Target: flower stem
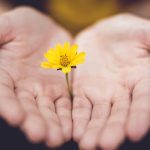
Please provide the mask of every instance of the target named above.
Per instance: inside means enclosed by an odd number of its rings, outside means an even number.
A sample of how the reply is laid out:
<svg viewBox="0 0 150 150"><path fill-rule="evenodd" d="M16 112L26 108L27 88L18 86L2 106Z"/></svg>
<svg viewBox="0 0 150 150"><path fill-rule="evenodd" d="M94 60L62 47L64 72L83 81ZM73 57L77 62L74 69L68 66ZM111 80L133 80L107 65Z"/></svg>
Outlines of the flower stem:
<svg viewBox="0 0 150 150"><path fill-rule="evenodd" d="M72 92L69 82L68 72L66 75L66 77L67 85L69 93L69 94L72 100L73 95L72 97Z"/></svg>

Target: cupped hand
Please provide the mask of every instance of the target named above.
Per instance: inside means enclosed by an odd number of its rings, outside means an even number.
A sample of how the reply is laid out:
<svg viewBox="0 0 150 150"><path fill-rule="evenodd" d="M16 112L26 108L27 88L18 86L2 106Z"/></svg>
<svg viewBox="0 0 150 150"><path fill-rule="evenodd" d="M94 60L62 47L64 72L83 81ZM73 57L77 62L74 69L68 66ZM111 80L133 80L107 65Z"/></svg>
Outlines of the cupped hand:
<svg viewBox="0 0 150 150"><path fill-rule="evenodd" d="M131 140L136 141L140 140L149 131L150 125L150 21L126 14L122 14L111 18L98 23L79 34L76 41L79 45L81 49L86 51L87 57L86 63L75 70L73 80L74 97L73 110L73 136L75 140L79 142L82 149L91 150L95 149L97 146L107 150L112 149L116 149L123 141L127 135Z"/></svg>
<svg viewBox="0 0 150 150"><path fill-rule="evenodd" d="M30 140L34 142L38 142L44 139L48 145L52 147L58 146L67 140L71 138L72 131L71 112L71 107L70 100L66 84L62 73L58 71L44 70L40 68L40 64L43 58L43 54L52 46L58 43L71 40L70 35L63 29L51 20L39 12L30 8L23 7L25 8L19 8L1 16L0 19L0 116L2 117L11 124L19 126L25 133Z"/></svg>

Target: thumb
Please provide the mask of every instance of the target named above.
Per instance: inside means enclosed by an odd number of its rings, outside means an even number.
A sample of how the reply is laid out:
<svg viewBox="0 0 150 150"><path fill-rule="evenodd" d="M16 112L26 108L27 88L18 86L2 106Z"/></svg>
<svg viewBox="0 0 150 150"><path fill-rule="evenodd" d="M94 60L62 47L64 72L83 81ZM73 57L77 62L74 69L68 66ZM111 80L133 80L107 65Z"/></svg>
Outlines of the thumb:
<svg viewBox="0 0 150 150"><path fill-rule="evenodd" d="M0 16L0 46L1 46L9 42L13 39L12 34L12 30L10 22L8 17L4 15L2 16Z"/></svg>

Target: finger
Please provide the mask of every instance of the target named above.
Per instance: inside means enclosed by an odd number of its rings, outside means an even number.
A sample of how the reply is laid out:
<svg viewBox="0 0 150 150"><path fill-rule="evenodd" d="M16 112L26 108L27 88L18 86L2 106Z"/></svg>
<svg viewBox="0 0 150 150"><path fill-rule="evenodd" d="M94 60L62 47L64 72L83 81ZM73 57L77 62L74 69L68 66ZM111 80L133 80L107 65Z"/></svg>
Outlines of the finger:
<svg viewBox="0 0 150 150"><path fill-rule="evenodd" d="M128 117L127 131L128 135L131 140L136 141L140 140L148 131L150 128L150 81L149 79L145 79L145 80L138 83L135 87L132 94L132 103L129 118Z"/></svg>
<svg viewBox="0 0 150 150"><path fill-rule="evenodd" d="M67 141L71 139L72 135L72 124L71 109L71 100L67 97L62 98L58 99L55 103L56 107L56 111L58 116L61 123L62 128L64 136L66 140Z"/></svg>
<svg viewBox="0 0 150 150"><path fill-rule="evenodd" d="M127 119L130 103L130 97L128 93L123 92L119 93L123 96L116 96L113 102L113 104L110 116L102 133L100 136L99 141L99 146L103 148L104 149L117 149L117 148L123 141L125 137L125 124ZM119 94L118 91L117 94Z"/></svg>
<svg viewBox="0 0 150 150"><path fill-rule="evenodd" d="M99 103L95 104L94 105L92 112L92 116L90 122L89 122L84 135L83 136L82 140L81 138L80 146L82 149L91 150L96 149L97 144L97 140L98 136L100 133L105 124L105 123L107 120L109 116L111 104L107 101L100 101Z"/></svg>
<svg viewBox="0 0 150 150"><path fill-rule="evenodd" d="M42 96L37 99L37 103L40 111L46 122L48 127L48 131L47 135L46 144L50 147L57 147L61 145L64 141L63 131L62 133L62 131L60 122L55 110L55 107L53 101L55 101L50 98L51 97L43 96Z"/></svg>
<svg viewBox="0 0 150 150"><path fill-rule="evenodd" d="M18 90L17 92L17 96L20 101L20 102L26 113L26 118L22 125L22 129L25 133L27 135L28 139L35 143L35 142L39 142L45 139L46 139L47 132L47 128L46 124L39 111L36 105L36 102L34 96L32 94L25 90Z"/></svg>
<svg viewBox="0 0 150 150"><path fill-rule="evenodd" d="M85 131L85 129L87 125L90 120L92 108L92 106L88 99L84 97L83 98L81 97L75 97L73 101L73 109L72 113L73 121L73 137L75 141L79 141L83 135Z"/></svg>
<svg viewBox="0 0 150 150"><path fill-rule="evenodd" d="M25 117L24 112L21 106L18 101L14 91L14 86L13 82L8 74L4 73L5 72L0 71L1 76L0 79L0 90L1 88L0 93L0 116L4 118L7 122L14 126L18 125L23 121L24 117Z"/></svg>

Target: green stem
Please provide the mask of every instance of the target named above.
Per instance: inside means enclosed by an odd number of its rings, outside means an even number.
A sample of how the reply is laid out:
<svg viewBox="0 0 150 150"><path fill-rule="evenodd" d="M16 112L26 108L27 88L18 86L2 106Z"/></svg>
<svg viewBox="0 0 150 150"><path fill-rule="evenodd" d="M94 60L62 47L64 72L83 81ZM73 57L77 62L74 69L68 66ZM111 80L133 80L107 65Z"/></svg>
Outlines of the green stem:
<svg viewBox="0 0 150 150"><path fill-rule="evenodd" d="M66 77L67 85L69 93L69 94L72 100L73 95L72 97L72 92L69 82L69 77L67 72Z"/></svg>

